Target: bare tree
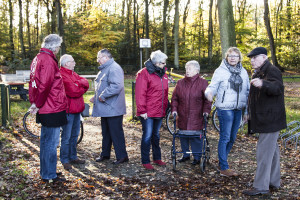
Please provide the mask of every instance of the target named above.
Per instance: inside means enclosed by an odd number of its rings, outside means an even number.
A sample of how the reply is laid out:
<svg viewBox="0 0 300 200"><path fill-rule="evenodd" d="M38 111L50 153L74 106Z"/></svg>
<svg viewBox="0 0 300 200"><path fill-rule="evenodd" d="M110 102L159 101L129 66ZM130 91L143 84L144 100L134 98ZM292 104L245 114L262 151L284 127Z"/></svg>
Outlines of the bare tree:
<svg viewBox="0 0 300 200"><path fill-rule="evenodd" d="M22 59L25 59L26 55L25 57L25 49L23 37L23 23L22 8L22 0L17 1L19 2L19 36L21 51L21 55Z"/></svg>
<svg viewBox="0 0 300 200"><path fill-rule="evenodd" d="M268 0L264 0L264 20L265 24L269 39L270 46L271 52L271 56L273 64L277 67L282 71L284 71L282 67L279 64L277 60L276 53L276 49L273 36L271 26L270 26L269 9Z"/></svg>
<svg viewBox="0 0 300 200"><path fill-rule="evenodd" d="M147 0L145 0L145 30L146 38L149 39L149 1ZM145 50L145 56L147 60L149 56L149 50L147 47Z"/></svg>
<svg viewBox="0 0 300 200"><path fill-rule="evenodd" d="M9 32L10 44L10 48L11 54L10 56L12 61L14 58L14 47L13 32L13 11L12 0L8 0L9 4L9 19L10 23L9 26Z"/></svg>
<svg viewBox="0 0 300 200"><path fill-rule="evenodd" d="M212 54L213 38L213 30L212 15L213 0L210 0L209 9L209 20L208 35L208 53L209 61L209 65L211 65L212 61Z"/></svg>
<svg viewBox="0 0 300 200"><path fill-rule="evenodd" d="M222 51L222 55L224 58L226 52L228 48L232 46L236 46L236 37L234 19L233 15L232 0L218 0L218 10L219 18L220 34Z"/></svg>
<svg viewBox="0 0 300 200"><path fill-rule="evenodd" d="M164 0L163 15L163 27L164 43L164 53L167 54L167 25L166 21L167 17L167 11L169 3L169 0Z"/></svg>
<svg viewBox="0 0 300 200"><path fill-rule="evenodd" d="M174 27L174 44L175 48L174 55L174 64L175 68L179 69L179 50L178 52L179 44L179 0L175 0L175 10Z"/></svg>
<svg viewBox="0 0 300 200"><path fill-rule="evenodd" d="M26 13L26 18L27 34L27 39L28 45L29 55L31 52L31 38L30 29L29 14L29 6L30 0L26 0L26 11L25 9Z"/></svg>
<svg viewBox="0 0 300 200"><path fill-rule="evenodd" d="M61 5L60 0L56 0L55 2L57 13L57 23L58 31L59 35L63 38L63 43L62 41L60 55L62 55L66 53L66 48L64 38L64 28L62 14L61 9Z"/></svg>
<svg viewBox="0 0 300 200"><path fill-rule="evenodd" d="M188 15L190 0L188 0L184 10L183 17L183 25L182 34L183 48L185 48L185 40L186 24L186 20Z"/></svg>

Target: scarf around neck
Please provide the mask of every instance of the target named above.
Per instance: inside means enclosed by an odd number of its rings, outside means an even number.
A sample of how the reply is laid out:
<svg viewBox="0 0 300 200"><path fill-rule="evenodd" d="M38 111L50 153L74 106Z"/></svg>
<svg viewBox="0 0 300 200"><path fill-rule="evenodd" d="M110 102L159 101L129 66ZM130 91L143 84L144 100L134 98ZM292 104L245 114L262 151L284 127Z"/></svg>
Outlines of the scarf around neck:
<svg viewBox="0 0 300 200"><path fill-rule="evenodd" d="M235 67L230 65L226 60L225 58L224 61L224 62L226 66L231 73L231 75L229 79L228 80L230 84L231 89L232 89L237 92L240 92L242 88L242 85L243 81L240 75L242 67L241 63L239 61Z"/></svg>

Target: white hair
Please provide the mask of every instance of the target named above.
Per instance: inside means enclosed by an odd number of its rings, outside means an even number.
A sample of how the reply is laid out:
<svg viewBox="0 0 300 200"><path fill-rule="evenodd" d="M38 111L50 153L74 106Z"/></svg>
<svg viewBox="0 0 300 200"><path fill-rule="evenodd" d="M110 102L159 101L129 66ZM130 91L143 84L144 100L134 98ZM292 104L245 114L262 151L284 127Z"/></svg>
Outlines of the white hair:
<svg viewBox="0 0 300 200"><path fill-rule="evenodd" d="M72 56L68 54L64 54L60 59L60 66L61 66L65 67L66 63L70 61L72 57Z"/></svg>
<svg viewBox="0 0 300 200"><path fill-rule="evenodd" d="M193 66L195 70L199 71L197 72L200 73L200 64L195 60L190 60L192 61L188 61L185 66L185 68L188 66Z"/></svg>
<svg viewBox="0 0 300 200"><path fill-rule="evenodd" d="M43 48L49 49L50 50L54 52L58 47L60 47L63 40L61 39L63 38L56 34L51 34L45 37L43 42L41 46Z"/></svg>
<svg viewBox="0 0 300 200"><path fill-rule="evenodd" d="M168 56L159 50L152 52L150 56L151 60L154 65L158 63L165 62L168 57Z"/></svg>

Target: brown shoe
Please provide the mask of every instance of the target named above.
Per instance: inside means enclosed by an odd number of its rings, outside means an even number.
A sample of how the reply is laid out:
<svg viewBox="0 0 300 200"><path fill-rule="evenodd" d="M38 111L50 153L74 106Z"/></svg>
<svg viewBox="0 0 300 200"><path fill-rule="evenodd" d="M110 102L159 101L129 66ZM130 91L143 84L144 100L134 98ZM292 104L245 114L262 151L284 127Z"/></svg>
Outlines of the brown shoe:
<svg viewBox="0 0 300 200"><path fill-rule="evenodd" d="M64 163L62 164L65 170L69 170L72 169L72 165L69 163Z"/></svg>
<svg viewBox="0 0 300 200"><path fill-rule="evenodd" d="M85 164L85 160L75 159L77 160L73 160L72 159L71 164Z"/></svg>
<svg viewBox="0 0 300 200"><path fill-rule="evenodd" d="M226 169L228 170L220 170L220 175L223 176L229 177L234 176L238 176L238 174L232 170L230 169Z"/></svg>

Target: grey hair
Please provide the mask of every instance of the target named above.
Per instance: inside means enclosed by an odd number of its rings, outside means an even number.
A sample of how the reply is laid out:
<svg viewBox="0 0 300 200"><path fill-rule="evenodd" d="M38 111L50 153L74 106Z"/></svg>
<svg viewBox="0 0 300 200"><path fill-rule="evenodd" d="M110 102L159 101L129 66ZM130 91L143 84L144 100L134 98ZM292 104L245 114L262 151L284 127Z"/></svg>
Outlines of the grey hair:
<svg viewBox="0 0 300 200"><path fill-rule="evenodd" d="M168 56L159 50L152 52L150 56L151 60L154 65L158 63L164 62L168 57Z"/></svg>
<svg viewBox="0 0 300 200"><path fill-rule="evenodd" d="M49 49L50 50L54 52L59 46L60 48L62 41L63 43L62 37L58 36L60 35L55 34L51 34L45 37L43 42L41 46L43 48Z"/></svg>
<svg viewBox="0 0 300 200"><path fill-rule="evenodd" d="M70 58L72 58L72 56L68 54L64 54L60 59L60 66L64 66L63 67L67 64L66 63L70 61Z"/></svg>
<svg viewBox="0 0 300 200"><path fill-rule="evenodd" d="M187 66L191 66L190 65L194 67L194 69L198 71L199 74L200 72L200 64L197 62L199 61L193 60L189 61L188 61L185 66L186 69Z"/></svg>
<svg viewBox="0 0 300 200"><path fill-rule="evenodd" d="M228 57L231 52L234 52L238 54L239 56L239 62L243 61L242 60L242 55L240 51L237 47L231 47L226 51L225 56L226 61L228 61Z"/></svg>
<svg viewBox="0 0 300 200"><path fill-rule="evenodd" d="M112 56L109 50L105 48L101 50L100 50L97 55L101 54L100 53L105 55L109 58L110 58L111 60Z"/></svg>

